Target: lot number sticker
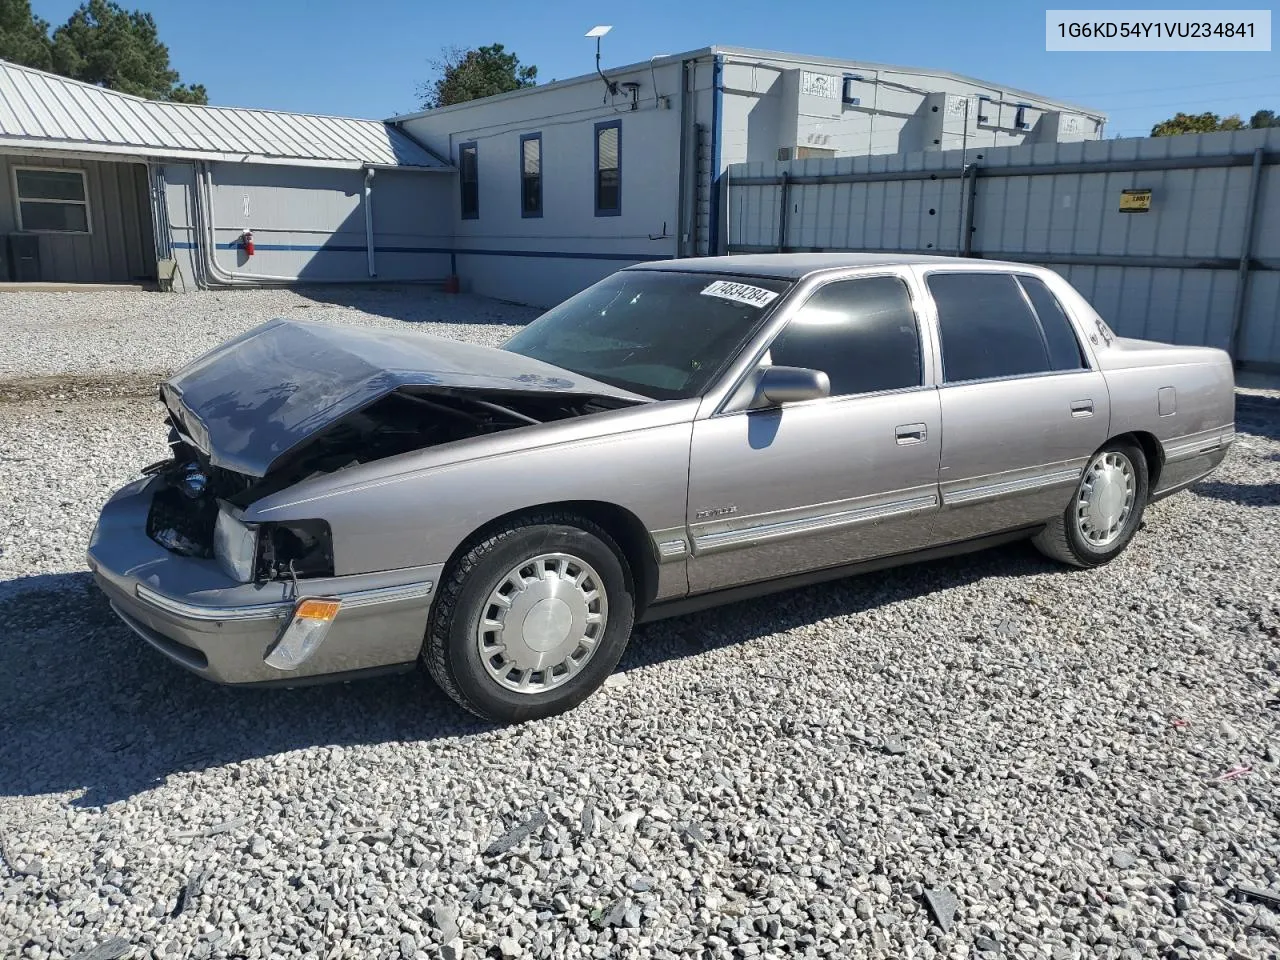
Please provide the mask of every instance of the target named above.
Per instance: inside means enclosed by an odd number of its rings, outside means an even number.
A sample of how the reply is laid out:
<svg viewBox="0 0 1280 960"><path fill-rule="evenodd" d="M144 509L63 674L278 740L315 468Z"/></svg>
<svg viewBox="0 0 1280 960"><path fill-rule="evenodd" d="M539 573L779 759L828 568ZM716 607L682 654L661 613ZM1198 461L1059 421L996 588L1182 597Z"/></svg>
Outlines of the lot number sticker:
<svg viewBox="0 0 1280 960"><path fill-rule="evenodd" d="M712 296L760 308L765 307L778 297L778 293L762 288L743 283L727 281L716 281L705 288L701 291L701 295Z"/></svg>

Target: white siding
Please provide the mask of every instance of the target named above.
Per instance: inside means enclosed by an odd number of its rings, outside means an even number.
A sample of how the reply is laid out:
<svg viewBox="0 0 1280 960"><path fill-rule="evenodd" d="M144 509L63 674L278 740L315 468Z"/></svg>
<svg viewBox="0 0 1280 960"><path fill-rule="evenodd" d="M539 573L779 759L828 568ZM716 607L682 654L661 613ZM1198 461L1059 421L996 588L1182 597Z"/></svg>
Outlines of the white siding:
<svg viewBox="0 0 1280 960"><path fill-rule="evenodd" d="M678 62L626 74L609 73L615 83L640 83L637 110L630 109L630 96L624 89L610 99L603 81L576 83L438 110L402 122L406 132L456 163L459 143L476 142L479 177L479 217L463 220L460 216L460 196L455 182L449 204L459 272L468 288L485 295L539 305L551 305L632 262L675 256L679 191L681 67ZM621 121L621 215L595 216L595 123ZM521 135L542 133L542 217L521 216L519 148Z"/></svg>
<svg viewBox="0 0 1280 960"><path fill-rule="evenodd" d="M1052 115L1064 112L1052 101L993 84L963 80L945 75L870 65L725 53L722 162L776 162L778 148L800 146L834 151L835 157L905 153L971 147L1007 146L1064 139L1096 139L1102 131L1096 115L1065 111L1075 130L1060 129ZM799 71L832 78L838 91L842 91L844 75L863 77L852 84L851 93L861 101L856 105L797 93L796 81ZM1018 103L1029 105L1023 114L1024 129L1015 126ZM967 125L963 101L968 100ZM978 97L990 98L980 106Z"/></svg>
<svg viewBox="0 0 1280 960"><path fill-rule="evenodd" d="M213 164L213 219L216 229L218 265L228 274L279 276L305 281L369 281L363 200L364 176L362 171L241 164ZM455 181L453 176L379 170L373 180L373 212L376 268L378 280L441 280L449 274L452 233L449 210ZM191 199L193 168L187 164L167 164L164 170L170 235L187 286L195 286L193 213ZM257 252L250 259L238 243L246 228L252 231Z"/></svg>

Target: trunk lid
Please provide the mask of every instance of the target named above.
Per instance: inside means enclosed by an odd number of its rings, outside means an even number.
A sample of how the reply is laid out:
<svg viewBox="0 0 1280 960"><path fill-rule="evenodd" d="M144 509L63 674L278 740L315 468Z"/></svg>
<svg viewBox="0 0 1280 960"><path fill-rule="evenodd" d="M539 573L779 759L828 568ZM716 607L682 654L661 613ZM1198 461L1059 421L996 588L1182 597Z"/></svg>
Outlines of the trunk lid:
<svg viewBox="0 0 1280 960"><path fill-rule="evenodd" d="M421 334L334 325L322 322L274 319L212 350L186 366L161 386L161 395L179 431L217 467L261 478L293 450L347 416L405 387L437 389L446 393L547 394L613 398L639 403L648 399L546 363L500 349Z"/></svg>

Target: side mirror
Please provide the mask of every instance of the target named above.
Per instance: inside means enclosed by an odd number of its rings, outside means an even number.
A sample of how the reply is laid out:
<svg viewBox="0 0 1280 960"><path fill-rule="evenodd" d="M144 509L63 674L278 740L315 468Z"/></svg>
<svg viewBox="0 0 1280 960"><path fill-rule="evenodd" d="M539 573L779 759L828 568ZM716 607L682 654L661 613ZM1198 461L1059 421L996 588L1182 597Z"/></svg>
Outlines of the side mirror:
<svg viewBox="0 0 1280 960"><path fill-rule="evenodd" d="M757 382L755 396L750 407L757 408L822 398L830 395L830 380L825 372L807 368L783 366L769 366L762 371Z"/></svg>

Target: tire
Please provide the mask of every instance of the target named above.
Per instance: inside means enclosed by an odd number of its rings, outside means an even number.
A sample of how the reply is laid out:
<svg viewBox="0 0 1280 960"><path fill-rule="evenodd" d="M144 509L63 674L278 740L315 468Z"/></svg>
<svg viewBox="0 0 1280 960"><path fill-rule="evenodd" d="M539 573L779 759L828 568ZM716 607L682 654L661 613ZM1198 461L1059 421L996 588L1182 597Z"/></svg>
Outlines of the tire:
<svg viewBox="0 0 1280 960"><path fill-rule="evenodd" d="M605 530L588 520L570 513L541 512L513 520L469 544L445 573L424 642L422 658L437 685L463 708L482 718L507 724L537 719L572 710L601 686L614 670L631 636L635 606L633 578L622 551Z"/></svg>
<svg viewBox="0 0 1280 960"><path fill-rule="evenodd" d="M1092 568L1107 563L1124 551L1141 524L1149 490L1148 464L1141 449L1129 441L1111 441L1092 456L1067 507L1061 515L1053 519L1032 541L1046 557L1077 567ZM1126 497L1117 514L1114 499L1091 512L1089 500L1096 471L1106 471L1108 495L1114 498L1118 489L1130 490L1127 483L1122 486L1118 482L1126 473L1131 484L1131 501ZM1115 520L1111 526L1107 526L1107 520Z"/></svg>

